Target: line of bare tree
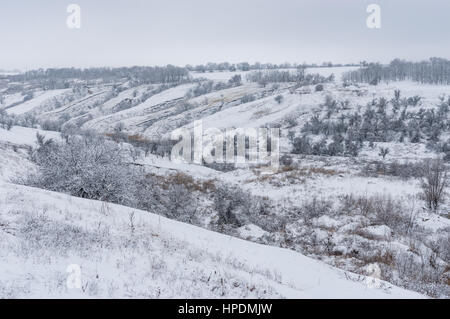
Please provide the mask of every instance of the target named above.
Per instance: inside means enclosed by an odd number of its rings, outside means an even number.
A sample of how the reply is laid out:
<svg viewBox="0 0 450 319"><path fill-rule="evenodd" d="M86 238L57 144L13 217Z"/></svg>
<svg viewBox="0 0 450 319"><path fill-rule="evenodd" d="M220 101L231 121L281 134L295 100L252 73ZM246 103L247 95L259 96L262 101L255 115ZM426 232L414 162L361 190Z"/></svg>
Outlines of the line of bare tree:
<svg viewBox="0 0 450 319"><path fill-rule="evenodd" d="M343 80L349 82L363 82L375 85L382 81L398 81L409 80L421 83L438 84L450 84L450 60L442 58L430 58L428 61L412 62L398 59L394 59L389 65L382 65L378 63L373 63L365 64L360 69L348 72L343 75Z"/></svg>

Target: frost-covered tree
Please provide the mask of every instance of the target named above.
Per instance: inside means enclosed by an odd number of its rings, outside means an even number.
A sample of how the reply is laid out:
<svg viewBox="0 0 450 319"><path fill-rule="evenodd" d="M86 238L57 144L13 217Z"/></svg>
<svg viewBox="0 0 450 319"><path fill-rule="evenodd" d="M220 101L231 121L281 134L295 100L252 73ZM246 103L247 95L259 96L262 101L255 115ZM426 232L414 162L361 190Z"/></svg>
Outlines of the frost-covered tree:
<svg viewBox="0 0 450 319"><path fill-rule="evenodd" d="M235 75L229 80L229 84L232 86L238 86L242 85L242 79L241 75Z"/></svg>
<svg viewBox="0 0 450 319"><path fill-rule="evenodd" d="M9 130L14 126L16 121L15 117L8 115L6 111L2 109L0 109L0 127L5 129Z"/></svg>
<svg viewBox="0 0 450 319"><path fill-rule="evenodd" d="M275 101L279 104L281 104L283 100L284 99L282 95L278 95L275 97Z"/></svg>
<svg viewBox="0 0 450 319"><path fill-rule="evenodd" d="M117 203L126 204L132 201L134 185L132 177L134 173L127 164L122 151L117 144L95 135L81 136L70 136L63 142L57 142L50 140L46 140L41 135L37 135L38 147L32 152L32 158L39 167L39 172L30 177L29 182L33 185L47 189L66 193L80 197L108 201Z"/></svg>

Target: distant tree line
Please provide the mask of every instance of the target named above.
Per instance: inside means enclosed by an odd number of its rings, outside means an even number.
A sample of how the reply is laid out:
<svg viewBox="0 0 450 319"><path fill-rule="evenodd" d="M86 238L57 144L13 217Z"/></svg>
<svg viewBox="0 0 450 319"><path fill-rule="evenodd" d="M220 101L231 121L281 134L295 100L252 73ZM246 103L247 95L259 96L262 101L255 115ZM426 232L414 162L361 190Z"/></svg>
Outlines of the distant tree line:
<svg viewBox="0 0 450 319"><path fill-rule="evenodd" d="M14 126L20 126L32 128L37 128L39 123L38 122L37 118L33 115L28 113L20 115L10 114L7 113L4 109L0 109L0 128L6 129L9 130Z"/></svg>
<svg viewBox="0 0 450 319"><path fill-rule="evenodd" d="M304 64L288 63L288 62L279 64L265 63L256 62L253 64L246 62L236 63L236 64L227 62L217 63L207 62L209 63L194 66L190 65L185 66L189 71L193 71L203 73L207 72L222 71L228 71L233 72L237 71L264 70L282 69L297 68L303 68L326 67L330 67L337 66L335 67L348 66L356 66L360 64L334 64L331 62L325 62L320 65L316 64L310 64L302 63Z"/></svg>
<svg viewBox="0 0 450 319"><path fill-rule="evenodd" d="M69 83L63 80L75 79L88 81L91 80L102 79L103 82L115 81L121 79L137 81L140 83L177 83L189 79L189 71L185 68L169 65L162 67L157 66L153 67L143 67L139 66L114 68L104 67L79 69L81 68L54 68L33 70L20 74L8 76L11 81L31 81L36 80L44 82L49 82L50 86L52 81L62 83Z"/></svg>
<svg viewBox="0 0 450 319"><path fill-rule="evenodd" d="M410 62L398 59L393 60L389 65L382 65L378 63L364 63L364 66L357 70L348 72L343 75L343 80L350 82L363 82L375 85L382 81L400 81L409 80L421 83L438 84L450 84L450 60L439 58L431 58L427 61L417 62Z"/></svg>
<svg viewBox="0 0 450 319"><path fill-rule="evenodd" d="M323 83L330 82L334 80L334 75L332 74L327 77L317 74L305 74L305 70L302 68L298 68L295 72L287 71L274 70L256 71L251 72L245 76L249 82L255 82L262 85L265 85L269 83L284 83L293 82L297 83L301 85L315 85L319 83Z"/></svg>

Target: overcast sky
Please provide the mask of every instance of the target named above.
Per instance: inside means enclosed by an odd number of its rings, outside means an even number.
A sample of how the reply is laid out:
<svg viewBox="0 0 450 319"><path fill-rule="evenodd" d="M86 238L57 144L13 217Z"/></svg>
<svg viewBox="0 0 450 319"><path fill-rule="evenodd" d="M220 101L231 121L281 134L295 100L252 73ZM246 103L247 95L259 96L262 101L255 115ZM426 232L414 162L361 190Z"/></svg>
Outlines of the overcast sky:
<svg viewBox="0 0 450 319"><path fill-rule="evenodd" d="M362 60L387 62L396 57L418 60L434 56L450 58L450 0L231 0L70 0L0 0L0 69L23 69L71 66L79 67L100 66L161 65L170 64L180 65L227 61L320 63L324 61L339 63L358 62ZM366 27L367 5L375 2L381 6L381 29L370 29ZM69 29L66 24L67 5L75 3L81 6L81 29Z"/></svg>

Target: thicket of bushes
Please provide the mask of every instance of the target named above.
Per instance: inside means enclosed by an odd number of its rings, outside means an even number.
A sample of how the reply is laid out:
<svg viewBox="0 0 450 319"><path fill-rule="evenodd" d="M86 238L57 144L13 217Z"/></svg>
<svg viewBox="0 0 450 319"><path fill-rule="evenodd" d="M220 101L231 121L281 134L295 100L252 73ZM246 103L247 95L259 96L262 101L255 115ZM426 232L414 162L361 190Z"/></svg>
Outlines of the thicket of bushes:
<svg viewBox="0 0 450 319"><path fill-rule="evenodd" d="M344 259L347 263L347 269L366 275L365 267L376 263L381 269L381 279L397 285L436 297L446 297L450 296L448 264L450 260L450 235L444 230L432 234L417 223L417 215L419 207L414 207L414 203L405 204L402 200L387 196L343 195L336 201L315 197L307 199L296 208L291 208L287 215L286 228L279 236L271 234L263 238L263 242L267 244L275 242L284 247L294 249L308 255L319 256L324 260L335 261L338 266ZM370 229L386 230L383 232L371 232ZM396 246L393 242L404 244Z"/></svg>
<svg viewBox="0 0 450 319"><path fill-rule="evenodd" d="M38 146L30 152L30 157L38 166L38 173L33 173L21 182L33 186L59 192L63 192L74 196L116 203L146 210L182 221L197 224L201 223L196 217L201 207L195 195L196 190L204 193L214 204L214 208L218 218L212 223L217 226L229 228L237 227L257 218L259 213L264 211L264 206L259 199L240 189L223 185L217 188L214 183L198 183L188 176L180 173L161 177L146 173L144 167L133 163L133 153L139 150L131 146L132 151L113 141L89 132L78 131L76 135L67 134L62 141L55 141L51 139L46 139L41 135L37 134ZM138 144L140 139L134 139Z"/></svg>
<svg viewBox="0 0 450 319"><path fill-rule="evenodd" d="M445 160L450 160L450 143L439 141L442 134L450 131L450 121L448 116L450 112L450 98L446 99L442 97L439 105L435 108L430 109L408 110L417 106L420 100L418 96L406 98L401 98L400 91L396 91L394 96L390 101L384 98L374 99L364 108L351 113L345 113L339 112L346 107L345 102L339 102L328 96L322 107L324 115L314 115L302 128L300 137L292 138L293 152L298 154L356 156L363 146L363 142L368 142L372 145L376 142L404 142L408 141L413 143L426 142L428 147L436 151L446 153ZM310 135L320 136L321 140L315 143L311 141ZM339 117L332 118L339 113Z"/></svg>
<svg viewBox="0 0 450 319"><path fill-rule="evenodd" d="M134 164L130 150L115 142L89 132L80 132L76 135L67 135L63 141L59 142L37 135L38 147L31 151L31 158L38 166L38 173L33 173L21 182L30 185L79 197L115 203L149 211L174 219L195 224L195 215L199 206L191 189L193 181L167 176L165 181L156 176L146 173L142 166ZM172 183L167 183L168 179Z"/></svg>
<svg viewBox="0 0 450 319"><path fill-rule="evenodd" d="M8 114L5 110L1 109L0 110L0 127L9 130L14 126L20 126L24 127L37 128L39 123L37 119L34 115L28 113L23 115L18 116L13 114Z"/></svg>

